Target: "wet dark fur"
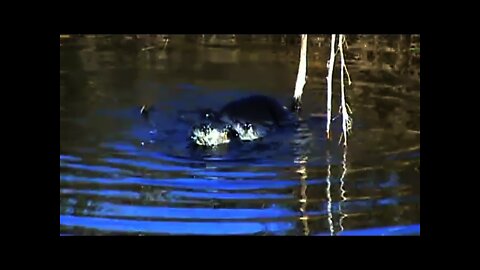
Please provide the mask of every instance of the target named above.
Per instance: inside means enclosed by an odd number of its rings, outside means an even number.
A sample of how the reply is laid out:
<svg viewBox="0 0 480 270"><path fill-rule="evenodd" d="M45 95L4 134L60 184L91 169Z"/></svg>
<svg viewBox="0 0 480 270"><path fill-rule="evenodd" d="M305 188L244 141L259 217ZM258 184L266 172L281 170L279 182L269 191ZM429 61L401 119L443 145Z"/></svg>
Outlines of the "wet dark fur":
<svg viewBox="0 0 480 270"><path fill-rule="evenodd" d="M229 131L228 136L235 139L238 135L231 125L238 123L244 124L247 129L249 125L261 125L265 127L276 128L280 128L285 126L292 122L292 112L298 112L301 108L301 101L293 99L289 110L281 104L274 98L263 95L254 95L227 103L218 113L210 109L202 110L202 123L193 127L194 128L205 128L209 125L218 126L224 125ZM150 111L154 108L144 106L141 111L141 115L148 120Z"/></svg>
<svg viewBox="0 0 480 270"><path fill-rule="evenodd" d="M266 125L270 125L272 124L278 127L290 120L290 112L281 104L275 99L267 96L259 95L254 95L231 102L224 106L220 111L218 117L221 119L226 117L229 119L242 123L246 123Z"/></svg>

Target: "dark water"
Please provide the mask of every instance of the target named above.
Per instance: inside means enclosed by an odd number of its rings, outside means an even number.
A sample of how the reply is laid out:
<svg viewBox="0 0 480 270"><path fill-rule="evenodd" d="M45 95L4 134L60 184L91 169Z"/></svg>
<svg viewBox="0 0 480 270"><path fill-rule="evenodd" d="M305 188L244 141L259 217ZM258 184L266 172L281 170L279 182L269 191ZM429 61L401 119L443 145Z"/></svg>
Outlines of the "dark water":
<svg viewBox="0 0 480 270"><path fill-rule="evenodd" d="M188 148L186 137L199 109L206 108L218 109L229 101L253 94L265 94L276 98L287 105L293 93L298 65L299 39L279 36L227 36L168 36L153 36L107 36L62 38L60 49L60 235L159 234L195 234L218 235L242 234L271 235L420 235L420 51L419 36L347 36L346 61L353 84L347 87L348 101L353 111L353 132L349 138L347 150L338 144L338 125L334 125L334 142L325 140L325 122L315 115L326 112L326 63L329 56L330 36L310 36L308 52L308 78L303 97L304 106L298 128L270 136L263 141L235 147L223 146L210 150ZM154 104L156 109L152 116L156 129L142 120L138 112L143 104ZM334 112L338 107L340 73L338 67L334 74Z"/></svg>

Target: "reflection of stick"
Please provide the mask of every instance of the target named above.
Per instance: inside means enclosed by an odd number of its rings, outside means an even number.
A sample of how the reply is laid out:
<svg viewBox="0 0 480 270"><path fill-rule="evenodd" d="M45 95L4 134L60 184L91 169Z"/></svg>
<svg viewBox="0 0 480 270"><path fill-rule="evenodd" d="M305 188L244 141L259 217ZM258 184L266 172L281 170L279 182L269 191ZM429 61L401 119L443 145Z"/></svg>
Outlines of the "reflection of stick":
<svg viewBox="0 0 480 270"><path fill-rule="evenodd" d="M301 48L299 66L298 70L296 83L294 93L294 100L293 109L297 111L300 109L301 100L301 96L303 92L304 85L306 84L307 58L307 43L308 35L304 33L301 37Z"/></svg>
<svg viewBox="0 0 480 270"><path fill-rule="evenodd" d="M327 124L326 131L327 139L330 139L330 131L331 115L331 111L332 89L332 82L333 70L335 58L335 51L334 51L336 35L332 33L331 42L330 59L328 63L328 67L327 86Z"/></svg>
<svg viewBox="0 0 480 270"><path fill-rule="evenodd" d="M339 212L340 216L339 221L340 232L344 230L342 223L344 218L347 217L347 214L343 213L342 206L347 199L345 195L346 192L344 188L344 178L347 172L346 160L347 158L347 149L345 148L344 147L342 165L343 169L342 176L341 174L340 181L341 200L339 203Z"/></svg>
<svg viewBox="0 0 480 270"><path fill-rule="evenodd" d="M307 210L307 186L308 188L307 179L308 175L307 174L307 170L306 165L308 158L307 156L302 156L298 158L296 158L295 163L299 163L301 164L299 168L295 171L301 175L300 180L300 195L301 199L298 201L301 203L300 207L300 211L302 216L299 218L302 222L303 226L303 231L306 236L310 234L310 231L308 222L308 218L309 218L306 212Z"/></svg>
<svg viewBox="0 0 480 270"><path fill-rule="evenodd" d="M327 184L326 192L327 198L327 208L329 227L330 231L330 235L333 236L335 232L334 230L333 223L332 207L331 188L331 161L330 154L328 150L327 151L327 165L328 163L327 172L327 176L326 180Z"/></svg>

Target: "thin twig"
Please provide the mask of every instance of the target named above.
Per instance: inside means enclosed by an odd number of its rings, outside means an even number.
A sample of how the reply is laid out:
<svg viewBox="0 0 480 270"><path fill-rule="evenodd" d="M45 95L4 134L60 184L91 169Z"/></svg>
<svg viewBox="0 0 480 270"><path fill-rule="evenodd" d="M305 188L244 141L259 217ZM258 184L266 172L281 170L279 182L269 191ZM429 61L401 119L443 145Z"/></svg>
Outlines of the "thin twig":
<svg viewBox="0 0 480 270"><path fill-rule="evenodd" d="M346 106L347 109L349 114L353 114L352 110L351 110L349 105L347 101Z"/></svg>
<svg viewBox="0 0 480 270"><path fill-rule="evenodd" d="M353 84L352 83L348 70L345 64L344 69L345 67L345 71L347 75L349 85Z"/></svg>
<svg viewBox="0 0 480 270"><path fill-rule="evenodd" d="M165 42L165 44L162 50L165 50L167 46L169 39L167 38Z"/></svg>
<svg viewBox="0 0 480 270"><path fill-rule="evenodd" d="M339 35L339 41L338 45L340 50L341 64L341 91L342 121L342 125L344 141L344 146L347 146L347 120L349 119L349 115L348 115L345 103L345 97L344 76L344 69L345 64L343 50L343 45L344 35L340 34L342 35Z"/></svg>
<svg viewBox="0 0 480 270"><path fill-rule="evenodd" d="M328 62L328 74L326 80L327 78L327 122L326 133L327 139L330 139L330 134L331 112L332 90L332 84L333 68L335 60L335 43L336 35L332 34L331 38L331 42L330 59Z"/></svg>
<svg viewBox="0 0 480 270"><path fill-rule="evenodd" d="M295 84L294 99L296 100L300 100L303 92L303 89L306 83L307 69L307 45L308 35L304 34L301 37L301 47L300 56L299 67L297 75L296 86Z"/></svg>
<svg viewBox="0 0 480 270"><path fill-rule="evenodd" d="M150 50L155 48L155 46L150 46L148 47L142 48L141 51L145 51Z"/></svg>

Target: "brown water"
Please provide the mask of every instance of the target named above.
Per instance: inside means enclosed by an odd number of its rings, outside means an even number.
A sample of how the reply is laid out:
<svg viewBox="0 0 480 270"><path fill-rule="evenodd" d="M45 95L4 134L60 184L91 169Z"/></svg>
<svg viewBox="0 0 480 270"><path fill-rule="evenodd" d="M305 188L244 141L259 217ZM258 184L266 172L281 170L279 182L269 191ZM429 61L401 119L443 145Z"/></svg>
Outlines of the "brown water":
<svg viewBox="0 0 480 270"><path fill-rule="evenodd" d="M352 82L347 88L348 101L353 112L353 132L349 138L347 150L338 144L338 125L334 127L334 142L325 141L325 123L314 115L326 112L326 66L330 50L330 36L309 35L308 60L308 78L303 97L303 109L298 129L269 136L263 141L236 147L221 147L211 150L194 150L188 147L187 136L193 120L191 111L207 108L218 109L229 101L253 94L269 95L288 105L295 84L300 46L299 39L293 36L231 35L206 36L157 35L153 36L89 36L60 38L60 235L153 234L209 234L304 235L399 235L420 233L420 42L418 36L391 36L347 35L346 61ZM155 105L156 111L152 116L156 129L141 119L139 109L146 103ZM340 87L338 67L334 73L334 107L337 112Z"/></svg>

